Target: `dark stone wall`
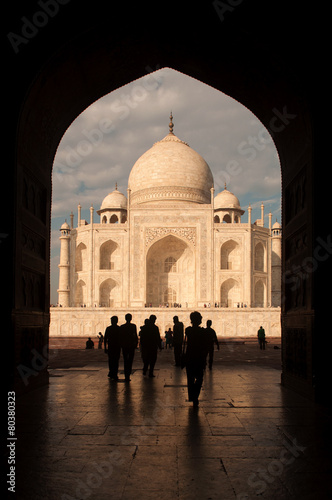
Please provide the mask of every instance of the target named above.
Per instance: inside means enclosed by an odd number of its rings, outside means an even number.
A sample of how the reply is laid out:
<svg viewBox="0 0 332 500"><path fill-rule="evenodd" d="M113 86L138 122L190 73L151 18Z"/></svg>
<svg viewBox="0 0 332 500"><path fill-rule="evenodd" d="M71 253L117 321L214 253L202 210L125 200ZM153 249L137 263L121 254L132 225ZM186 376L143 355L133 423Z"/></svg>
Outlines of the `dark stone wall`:
<svg viewBox="0 0 332 500"><path fill-rule="evenodd" d="M144 2L110 4L97 0L88 3L75 0L42 0L38 2L12 2L8 7L4 30L7 41L5 56L8 116L5 145L7 155L6 168L2 170L1 227L0 259L6 263L2 284L3 314L11 371L10 381L24 390L47 380L47 371L42 362L24 385L16 367L22 362L22 348L45 355L48 343L51 182L52 163L60 139L72 121L95 100L117 88L154 70L168 66L195 78L233 97L251 110L270 131L279 153L282 171L283 227L283 303L282 310L283 368L282 383L322 401L327 381L326 353L318 339L327 318L326 299L320 297L330 261L316 248L323 240L329 250L329 232L320 215L327 213L326 182L319 176L313 149L313 87L308 76L313 72L312 51L316 49L311 38L315 13L298 2L270 2L242 0L219 2L179 2L171 8ZM8 294L8 282L14 285Z"/></svg>

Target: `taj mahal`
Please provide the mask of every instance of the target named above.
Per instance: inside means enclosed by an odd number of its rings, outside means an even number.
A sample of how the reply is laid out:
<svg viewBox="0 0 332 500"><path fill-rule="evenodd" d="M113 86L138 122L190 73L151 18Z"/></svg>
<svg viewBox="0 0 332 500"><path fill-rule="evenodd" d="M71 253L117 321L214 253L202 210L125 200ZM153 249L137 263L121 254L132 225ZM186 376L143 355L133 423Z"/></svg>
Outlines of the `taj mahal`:
<svg viewBox="0 0 332 500"><path fill-rule="evenodd" d="M70 223L64 222L60 229L60 248L58 306L51 308L50 336L95 336L106 328L112 315L118 315L120 324L129 311L138 327L144 323L144 319L153 312L156 316L161 333L172 326L174 314L187 325L191 311L200 310L205 324L206 319L212 319L212 326L220 337L236 337L255 336L260 325L264 326L267 336L280 337L281 274L281 225L276 221L272 226L272 213L268 214L268 227L264 227L264 204L261 205L261 219L251 221L251 206L248 207L247 222L240 221L245 212L241 207L239 199L226 187L215 196L213 175L206 161L185 142L176 137L171 114L168 134L142 155L133 166L129 176L127 194L120 192L117 187L104 198L97 212L98 221L91 205L89 222L81 218L81 205L77 210L77 223L74 227L74 214L70 213Z"/></svg>

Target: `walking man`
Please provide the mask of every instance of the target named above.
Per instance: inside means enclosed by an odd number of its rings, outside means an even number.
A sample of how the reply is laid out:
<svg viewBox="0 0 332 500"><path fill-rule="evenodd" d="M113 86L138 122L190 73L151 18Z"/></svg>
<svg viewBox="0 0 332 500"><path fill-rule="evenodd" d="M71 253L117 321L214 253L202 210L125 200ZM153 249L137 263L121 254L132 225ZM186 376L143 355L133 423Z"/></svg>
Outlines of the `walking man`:
<svg viewBox="0 0 332 500"><path fill-rule="evenodd" d="M198 407L199 403L198 399L202 387L204 371L206 360L208 347L207 338L204 328L199 326L202 321L202 315L196 311L190 314L190 318L192 325L186 328L185 335L187 339L186 362L188 397L189 401L192 401L194 407Z"/></svg>
<svg viewBox="0 0 332 500"><path fill-rule="evenodd" d="M128 312L125 317L126 322L120 326L120 345L121 345L124 363L124 372L126 381L130 381L130 377L132 370L132 366L134 358L136 348L138 344L138 340L137 329L135 324L131 323L132 315Z"/></svg>
<svg viewBox="0 0 332 500"><path fill-rule="evenodd" d="M205 330L207 335L208 341L208 355L209 359L208 360L209 366L209 370L213 370L212 369L214 354L214 344L216 344L218 351L219 349L219 343L215 330L211 328L212 321L211 320L207 320L207 325Z"/></svg>
<svg viewBox="0 0 332 500"><path fill-rule="evenodd" d="M179 321L178 316L174 316L173 319L174 324L173 329L173 342L174 350L175 366L181 366L181 358L182 348L184 333L184 328L183 323Z"/></svg>
<svg viewBox="0 0 332 500"><path fill-rule="evenodd" d="M121 349L120 342L120 328L118 324L118 316L111 316L111 324L106 328L104 338L104 349L108 356L109 373L108 374L109 377L114 380L118 380L118 368Z"/></svg>
<svg viewBox="0 0 332 500"><path fill-rule="evenodd" d="M162 347L161 340L159 329L155 324L156 318L155 314L150 316L150 317L141 328L140 338L140 342L143 364L143 375L147 375L146 374L149 369L149 377L154 377L154 369L157 358L157 353L158 347L161 351Z"/></svg>

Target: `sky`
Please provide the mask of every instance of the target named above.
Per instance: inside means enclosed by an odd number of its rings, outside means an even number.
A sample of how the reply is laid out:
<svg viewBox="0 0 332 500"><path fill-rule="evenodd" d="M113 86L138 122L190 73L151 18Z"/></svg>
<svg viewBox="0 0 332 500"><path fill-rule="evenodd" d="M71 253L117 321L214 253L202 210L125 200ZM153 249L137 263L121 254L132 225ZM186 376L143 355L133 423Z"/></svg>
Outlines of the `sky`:
<svg viewBox="0 0 332 500"><path fill-rule="evenodd" d="M214 177L215 195L226 187L237 196L245 212L240 222L247 222L247 207L251 205L253 222L261 216L260 205L264 203L265 225L268 225L268 212L273 214L272 222L281 221L281 170L277 151L269 133L253 113L237 101L215 89L170 68L163 68L151 73L120 88L99 99L78 116L62 137L54 159L52 180L53 184L51 230L51 303L56 304L57 300L59 252L60 252L59 230L65 219L70 223L70 212L74 212L74 226L77 226L77 205L82 205L82 218L90 222L90 205L95 208L94 221L99 222L98 210L105 196L114 190L117 182L118 190L127 196L127 182L132 167L140 156L168 134L169 114L173 114L174 134L200 154L209 165Z"/></svg>

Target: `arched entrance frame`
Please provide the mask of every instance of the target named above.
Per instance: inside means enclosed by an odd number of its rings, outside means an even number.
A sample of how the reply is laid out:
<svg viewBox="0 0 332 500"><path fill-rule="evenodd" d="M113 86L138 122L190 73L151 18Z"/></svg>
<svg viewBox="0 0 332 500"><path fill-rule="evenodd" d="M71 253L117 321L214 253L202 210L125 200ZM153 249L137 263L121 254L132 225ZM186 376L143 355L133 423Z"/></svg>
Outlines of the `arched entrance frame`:
<svg viewBox="0 0 332 500"><path fill-rule="evenodd" d="M197 266L195 264L197 256L196 255L196 250L194 246L191 241L177 234L174 234L170 227L170 231L168 234L158 237L151 242L148 247L146 251L144 262L145 262L145 286L146 302L149 303L148 290L148 263L149 255L154 246L159 244L171 237L178 241L184 245L184 249L188 248L191 253L193 257L194 261L193 265L195 270L193 287L196 289L197 277ZM177 293L176 303L182 302L183 305L185 305ZM166 288L172 289L172 286L169 282ZM195 302L197 301L197 297L195 297ZM164 303L164 300L160 301ZM155 306L159 304L154 304Z"/></svg>
<svg viewBox="0 0 332 500"><path fill-rule="evenodd" d="M311 105L306 86L309 45L306 27L298 19L297 3L284 6L281 2L271 4L264 25L260 21L260 2L242 3L221 19L213 4L198 3L190 6L190 23L187 5L177 8L177 15L156 20L148 9L140 14L132 5L129 13L121 10L121 6L114 7L113 18L120 20L110 31L104 5L94 5L94 10L71 3L33 39L20 46L18 55L13 48L7 69L13 94L11 114L7 128L10 139L6 149L10 152L10 165L3 174L12 209L8 212L7 199L1 199L2 213L6 213L2 231L4 235L0 249L2 262L11 263L3 276L3 308L6 316L4 328L10 331L9 348L13 354L12 373L17 387L23 387L15 368L19 362L19 348L24 332L31 330L35 349L41 353L48 343L51 182L52 163L60 139L72 121L90 104L107 93L156 69L168 66L195 78L233 97L251 110L269 131L278 150L282 172L282 211L283 215L282 290L283 383L309 396L315 396L324 400L329 378L327 354L314 332L322 332L328 321L328 299L319 293L325 288L326 261L330 254L330 234L322 220L312 218L314 213L325 213L320 205L329 199L324 181L313 167ZM44 302L32 308L25 302L21 279L39 275L45 287ZM22 204L24 185L30 185L38 203L40 214L29 209L36 203ZM40 241L36 255L30 255L23 243L26 233L33 233ZM42 370L31 380L28 389L47 380L47 370ZM190 27L203 24L209 27L208 36L200 37ZM15 5L15 13L6 17L15 24L20 16L26 13ZM176 34L176 44L169 43L169 25ZM281 36L280 27L285 23L292 28ZM13 284L11 295L5 288L8 282ZM300 238L303 244L297 247L295 240ZM258 56L248 58L248 53Z"/></svg>

